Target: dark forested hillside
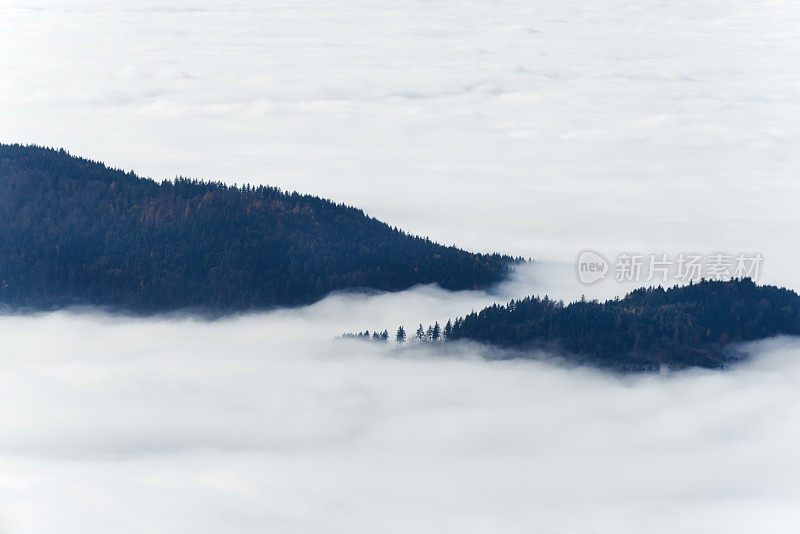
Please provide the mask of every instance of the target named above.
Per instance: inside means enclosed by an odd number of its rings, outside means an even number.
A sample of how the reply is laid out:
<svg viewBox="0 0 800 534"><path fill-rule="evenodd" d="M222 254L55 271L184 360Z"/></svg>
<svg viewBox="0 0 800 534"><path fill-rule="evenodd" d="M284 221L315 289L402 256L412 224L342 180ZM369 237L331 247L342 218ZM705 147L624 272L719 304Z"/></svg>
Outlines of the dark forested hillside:
<svg viewBox="0 0 800 534"><path fill-rule="evenodd" d="M512 260L507 256L474 254L406 234L364 214L360 210L312 196L285 192L273 187L238 187L181 178L173 181L156 182L59 151L34 146L0 145L0 304L14 308L43 309L79 304L103 305L145 312L191 308L222 312L311 303L334 290L352 288L399 290L418 283L437 283L451 290L486 286L505 278Z"/></svg>
<svg viewBox="0 0 800 534"><path fill-rule="evenodd" d="M728 358L726 346L734 342L754 340L780 334L800 335L800 296L789 289L757 285L750 279L727 281L709 281L667 289L659 287L636 290L624 297L602 303L584 300L567 305L545 298L530 297L512 302L504 306L495 305L447 323L442 336L449 341L467 339L515 349L547 349L562 354L571 360L622 370L653 370L665 365L675 368L694 366L714 368L723 366ZM421 326L417 336L425 341L433 338L423 331Z"/></svg>

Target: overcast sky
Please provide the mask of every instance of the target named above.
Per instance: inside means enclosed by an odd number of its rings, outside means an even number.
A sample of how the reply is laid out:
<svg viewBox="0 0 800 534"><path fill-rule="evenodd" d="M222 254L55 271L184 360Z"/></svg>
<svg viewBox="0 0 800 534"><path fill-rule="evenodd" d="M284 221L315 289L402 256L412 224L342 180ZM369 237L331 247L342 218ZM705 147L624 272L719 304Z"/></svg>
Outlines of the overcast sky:
<svg viewBox="0 0 800 534"><path fill-rule="evenodd" d="M310 307L207 323L184 319L133 320L83 312L0 319L0 532L46 534L336 532L685 533L793 532L800 521L800 467L797 462L800 350L797 340L772 340L750 347L753 361L728 372L693 372L622 379L585 369L565 369L551 363L485 361L487 348L460 347L445 355L330 340L344 330L413 327L533 293L569 299L612 296L622 287L577 285L571 263L580 249L663 253L762 252L765 279L800 288L800 254L794 235L800 221L800 38L800 6L792 0L424 1L74 1L0 0L0 141L50 145L159 179L182 176L275 185L356 205L380 219L444 243L546 259L490 292L447 293L431 286L378 296L335 295Z"/></svg>

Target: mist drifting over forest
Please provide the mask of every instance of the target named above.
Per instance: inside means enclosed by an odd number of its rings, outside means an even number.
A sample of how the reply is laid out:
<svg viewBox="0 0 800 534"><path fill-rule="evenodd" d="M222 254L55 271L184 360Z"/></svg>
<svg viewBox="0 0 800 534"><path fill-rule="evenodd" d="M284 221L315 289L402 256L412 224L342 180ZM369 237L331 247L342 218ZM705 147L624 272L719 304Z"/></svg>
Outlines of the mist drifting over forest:
<svg viewBox="0 0 800 534"><path fill-rule="evenodd" d="M87 308L0 318L0 532L44 534L154 532L622 533L710 533L793 532L799 521L800 342L793 338L768 339L742 347L752 358L723 372L700 370L626 376L546 361L505 360L508 354L470 343L448 349L336 340L345 331L428 324L531 294L569 300L615 297L637 286L607 281L587 287L576 281L574 259L586 247L605 253L758 252L765 258L761 280L800 289L800 257L791 232L798 226L800 121L799 10L794 2L608 0L600 2L328 2L9 0L0 4L0 142L54 146L159 180L179 175L235 183L267 184L344 202L405 231L476 252L495 252L544 260L519 267L511 280L486 290L450 292L429 285L389 294L336 293L309 306L209 320L178 314L136 318Z"/></svg>
<svg viewBox="0 0 800 534"><path fill-rule="evenodd" d="M141 319L77 310L31 316L4 317L0 323L6 404L0 409L3 529L13 532L162 532L187 531L390 532L584 531L588 525L620 532L747 532L762 528L774 530L797 521L795 453L800 341L783 337L745 346L752 359L725 372L701 370L627 376L550 362L501 359L510 355L479 345L461 344L449 351L423 344L398 351L396 345L332 339L337 333L372 322L429 320L505 298L507 291L545 291L568 298L565 279L543 288L549 266L532 265L493 295L469 292L452 293L430 286L375 296L337 294L309 307L209 321L179 315Z"/></svg>
<svg viewBox="0 0 800 534"><path fill-rule="evenodd" d="M424 346L398 352L391 344L331 341L329 335L343 327L340 310L395 316L452 304L443 291L423 287L415 292L371 297L334 296L308 308L208 322L195 319L134 319L66 312L30 317L7 317L0 321L6 403L0 408L3 529L13 532L163 532L186 531L389 532L586 531L642 532L731 532L776 531L797 521L796 424L800 411L795 383L800 379L799 341L778 338L746 348L755 358L726 372L695 370L666 375L625 376L525 360L490 361L499 355L484 347L464 345L446 353Z"/></svg>

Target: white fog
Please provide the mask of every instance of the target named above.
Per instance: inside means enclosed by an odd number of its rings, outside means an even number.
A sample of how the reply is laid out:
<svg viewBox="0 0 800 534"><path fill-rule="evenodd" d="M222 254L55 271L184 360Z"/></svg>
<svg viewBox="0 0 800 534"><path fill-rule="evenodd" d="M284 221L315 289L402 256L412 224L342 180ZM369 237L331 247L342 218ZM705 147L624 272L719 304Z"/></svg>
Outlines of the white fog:
<svg viewBox="0 0 800 534"><path fill-rule="evenodd" d="M521 290L532 277L547 280L547 270L534 266L497 294L449 293L433 287L373 296L335 295L309 307L212 321L184 317L136 319L79 311L0 319L3 401L0 411L0 528L8 532L70 533L133 532L553 532L776 532L798 521L797 419L800 415L800 340L785 337L747 346L754 358L727 371L687 371L662 375L624 376L536 361L496 360L504 354L473 344L446 350L412 345L399 352L394 344L333 340L341 331L413 325L414 319L435 321L507 296L504 289ZM552 290L540 285L527 290L569 293L557 279Z"/></svg>
<svg viewBox="0 0 800 534"><path fill-rule="evenodd" d="M703 533L793 533L800 522L800 339L776 338L748 345L749 360L724 371L691 370L657 375L624 376L543 361L497 360L504 355L475 344L440 350L335 339L344 332L425 325L534 293L564 299L613 297L630 289L609 281L590 287L577 283L573 262L578 251L665 253L760 252L764 257L763 281L800 288L800 256L792 233L800 222L800 113L800 7L789 0L434 2L331 2L0 0L0 142L46 144L158 179L181 175L227 182L269 184L354 205L381 220L446 244L545 260L521 267L512 280L488 291L449 293L431 285L393 294L335 294L311 306L209 321L180 315L136 318L87 309L0 317L0 532L14 534L199 533Z"/></svg>

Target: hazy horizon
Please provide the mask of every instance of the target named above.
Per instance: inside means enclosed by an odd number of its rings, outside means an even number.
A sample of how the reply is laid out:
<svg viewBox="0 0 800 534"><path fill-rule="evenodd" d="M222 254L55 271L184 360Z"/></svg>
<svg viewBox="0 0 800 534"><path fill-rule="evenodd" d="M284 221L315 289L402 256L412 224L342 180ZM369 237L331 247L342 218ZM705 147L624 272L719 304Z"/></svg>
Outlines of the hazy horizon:
<svg viewBox="0 0 800 534"><path fill-rule="evenodd" d="M63 147L74 153L159 179L178 175L242 183L269 184L354 205L389 223L449 245L568 262L580 250L663 252L763 252L766 279L800 288L796 267L800 258L781 238L782 232L797 225L798 169L800 74L796 65L800 44L793 36L800 14L793 2L665 2L617 0L596 3L478 2L467 4L324 2L158 2L40 1L0 3L0 68L15 75L0 82L0 140Z"/></svg>
<svg viewBox="0 0 800 534"><path fill-rule="evenodd" d="M638 284L579 284L573 264L579 251L661 253L761 253L765 259L760 281L800 289L800 253L789 238L800 222L800 66L800 6L787 0L664 2L654 0L421 2L179 0L0 0L0 142L51 146L160 180L177 176L278 186L352 205L395 227L469 250L537 258L504 283L484 291L450 293L432 285L377 295L334 294L312 305L205 321L180 315L133 318L87 309L0 318L0 532L37 534L334 532L441 533L789 533L800 520L796 424L800 417L800 340L778 337L745 346L752 358L727 370L624 376L544 361L492 361L496 351L468 343L447 351L335 340L345 331L417 327L532 294L567 300L614 297Z"/></svg>

